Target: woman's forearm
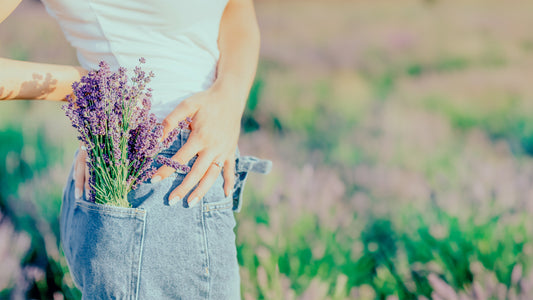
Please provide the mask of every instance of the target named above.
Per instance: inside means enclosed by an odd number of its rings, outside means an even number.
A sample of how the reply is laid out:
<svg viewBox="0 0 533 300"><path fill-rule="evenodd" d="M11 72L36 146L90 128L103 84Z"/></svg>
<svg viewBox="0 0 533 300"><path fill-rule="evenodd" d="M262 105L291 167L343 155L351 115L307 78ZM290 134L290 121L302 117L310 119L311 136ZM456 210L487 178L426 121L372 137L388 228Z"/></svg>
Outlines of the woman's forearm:
<svg viewBox="0 0 533 300"><path fill-rule="evenodd" d="M79 67L18 61L4 58L0 58L0 100L21 99L26 99L31 100L35 99L50 100L64 100L67 94L71 94L72 90L71 86L73 82L79 80L86 72L83 68ZM20 4L21 0L4 0L0 9L0 23L11 14L12 11Z"/></svg>
<svg viewBox="0 0 533 300"><path fill-rule="evenodd" d="M20 4L21 0L2 0L0 10L0 23L4 20L14 11L16 7Z"/></svg>
<svg viewBox="0 0 533 300"><path fill-rule="evenodd" d="M226 7L221 20L218 43L220 52L220 56L217 68L217 78L212 89L219 89L236 101L238 108L243 110L249 92L255 76L259 55L260 35L252 0L230 0Z"/></svg>
<svg viewBox="0 0 533 300"><path fill-rule="evenodd" d="M83 68L74 66L49 64L18 61L4 58L0 58L0 100L13 100L17 99L38 100L57 100L55 101L65 100L65 96L72 93L72 83L79 80L86 72Z"/></svg>

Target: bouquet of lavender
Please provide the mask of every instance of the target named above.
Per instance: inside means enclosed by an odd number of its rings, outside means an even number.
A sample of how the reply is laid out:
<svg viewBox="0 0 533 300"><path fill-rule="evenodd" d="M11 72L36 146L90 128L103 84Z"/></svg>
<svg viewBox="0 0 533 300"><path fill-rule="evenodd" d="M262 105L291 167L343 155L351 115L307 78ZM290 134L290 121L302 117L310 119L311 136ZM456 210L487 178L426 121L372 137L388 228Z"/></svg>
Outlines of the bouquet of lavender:
<svg viewBox="0 0 533 300"><path fill-rule="evenodd" d="M117 72L112 72L107 63L101 62L98 70L91 71L78 82L73 83L74 96L67 96L68 104L62 106L73 125L79 132L78 138L87 149L88 157L87 164L89 168L91 192L89 196L89 201L97 203L123 207L131 207L127 197L128 193L142 182L153 176L155 169L150 167L158 153L169 146L175 139L180 130L188 126L188 121L183 121L162 141L163 127L157 123L155 116L149 112L151 105L151 89L146 87L154 75L151 71L148 75L138 66L134 68L134 76L130 79L125 68L120 67ZM188 166L179 166L181 171L188 172ZM144 63L144 58L140 58L139 62Z"/></svg>

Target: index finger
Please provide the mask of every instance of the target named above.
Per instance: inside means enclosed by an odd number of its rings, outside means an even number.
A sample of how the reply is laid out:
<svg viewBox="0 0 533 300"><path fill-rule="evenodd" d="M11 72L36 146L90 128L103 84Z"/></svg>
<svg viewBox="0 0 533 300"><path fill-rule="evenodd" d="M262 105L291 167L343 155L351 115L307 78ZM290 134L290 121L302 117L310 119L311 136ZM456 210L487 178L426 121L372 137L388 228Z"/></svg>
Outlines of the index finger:
<svg viewBox="0 0 533 300"><path fill-rule="evenodd" d="M183 165L188 163L200 150L200 146L198 142L192 137L187 140L187 141L177 152L177 153L173 155L171 159ZM173 168L167 165L160 167L152 177L152 182L154 183L159 181L167 177L172 174L176 170Z"/></svg>
<svg viewBox="0 0 533 300"><path fill-rule="evenodd" d="M174 129L180 126L183 121L188 120L195 114L195 107L188 102L187 100L183 100L183 101L179 103L175 109L162 121L163 129L163 139Z"/></svg>

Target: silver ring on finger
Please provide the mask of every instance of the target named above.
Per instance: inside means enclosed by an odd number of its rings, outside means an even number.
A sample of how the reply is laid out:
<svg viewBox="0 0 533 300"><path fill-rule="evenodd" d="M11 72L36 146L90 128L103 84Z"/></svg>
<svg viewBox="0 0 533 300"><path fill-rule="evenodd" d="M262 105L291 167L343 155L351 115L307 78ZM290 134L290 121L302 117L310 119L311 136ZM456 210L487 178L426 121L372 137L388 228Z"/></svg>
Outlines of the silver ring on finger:
<svg viewBox="0 0 533 300"><path fill-rule="evenodd" d="M211 163L221 168L223 167L223 163L219 161L214 161L216 162Z"/></svg>

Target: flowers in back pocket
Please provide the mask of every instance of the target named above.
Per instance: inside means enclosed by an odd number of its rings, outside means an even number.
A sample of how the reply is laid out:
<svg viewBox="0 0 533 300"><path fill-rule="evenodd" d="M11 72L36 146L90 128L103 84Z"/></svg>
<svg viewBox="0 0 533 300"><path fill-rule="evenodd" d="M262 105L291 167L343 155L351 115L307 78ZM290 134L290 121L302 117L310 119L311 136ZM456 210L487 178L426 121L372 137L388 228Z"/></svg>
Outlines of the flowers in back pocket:
<svg viewBox="0 0 533 300"><path fill-rule="evenodd" d="M96 203L125 207L131 206L127 199L127 194L139 184L152 176L156 170L152 168L152 164L159 151L169 147L181 130L189 126L188 121L182 121L178 127L172 131L163 139L163 126L158 124L154 114L150 113L152 90L147 86L154 75L151 71L147 74L140 66L135 66L132 78L128 77L126 68L121 67L115 72L111 71L110 67L107 63L102 61L99 65L99 69L91 71L78 82L73 83L73 95L67 96L68 103L62 107L78 132L78 138L87 149L88 157L87 163L90 175L89 181L91 189L89 200ZM188 171L188 166L177 166L183 171ZM146 59L140 58L140 64L144 63Z"/></svg>

